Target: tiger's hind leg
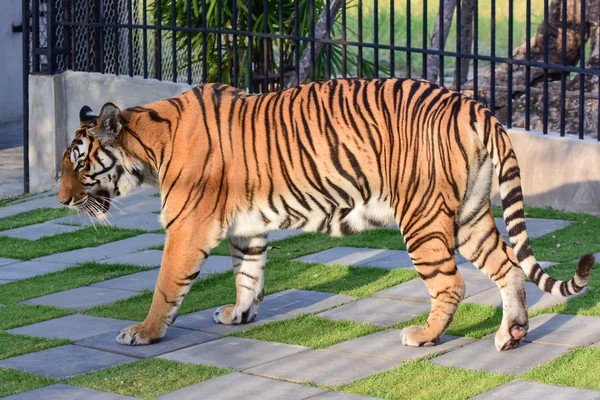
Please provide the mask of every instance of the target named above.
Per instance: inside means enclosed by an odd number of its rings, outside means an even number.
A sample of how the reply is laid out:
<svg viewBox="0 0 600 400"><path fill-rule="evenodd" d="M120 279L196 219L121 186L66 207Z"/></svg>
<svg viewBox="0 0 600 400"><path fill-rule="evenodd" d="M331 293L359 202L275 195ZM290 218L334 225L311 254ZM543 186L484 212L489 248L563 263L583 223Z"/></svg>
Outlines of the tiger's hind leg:
<svg viewBox="0 0 600 400"><path fill-rule="evenodd" d="M267 234L251 237L253 238L239 237L229 237L229 244L232 257L236 286L237 296L235 305L226 305L217 309L214 314L214 318L215 322L223 324L234 324L251 323L256 317L258 313L260 300L262 301L264 293L264 270L266 262L267 248Z"/></svg>
<svg viewBox="0 0 600 400"><path fill-rule="evenodd" d="M498 351L510 350L517 347L527 334L528 328L528 314L525 289L524 272L520 267L512 248L506 244L496 227L490 207L489 200L484 207L477 212L466 217L464 221L460 221L460 226L457 233L457 250L487 276L495 282L500 290L503 303L503 318L500 328L495 335L495 344Z"/></svg>
<svg viewBox="0 0 600 400"><path fill-rule="evenodd" d="M453 219L441 213L436 219L427 226L414 229L416 233L404 232L410 256L419 274L427 285L431 298L431 311L424 326L412 326L403 329L400 334L401 340L404 345L415 346L434 346L451 323L456 310L465 293L465 284L457 269L454 254L454 228Z"/></svg>

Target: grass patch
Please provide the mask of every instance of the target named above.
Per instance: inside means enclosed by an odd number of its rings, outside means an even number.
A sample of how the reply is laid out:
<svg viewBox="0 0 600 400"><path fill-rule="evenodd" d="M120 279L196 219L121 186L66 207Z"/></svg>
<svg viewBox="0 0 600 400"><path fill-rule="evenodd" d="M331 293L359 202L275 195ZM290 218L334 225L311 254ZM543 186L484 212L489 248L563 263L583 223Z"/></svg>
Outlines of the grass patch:
<svg viewBox="0 0 600 400"><path fill-rule="evenodd" d="M585 294L572 299L566 303L553 306L544 309L531 312L530 317L544 313L554 313L589 316L600 316L600 264L596 264L590 273L590 279L588 285L588 289ZM548 274L553 277L558 279L565 280L571 279L576 269L577 263L573 262L557 265L552 267L547 270Z"/></svg>
<svg viewBox="0 0 600 400"><path fill-rule="evenodd" d="M30 225L41 223L74 214L76 211L65 207L63 208L42 208L17 214L9 217L1 218L0 221L0 231L8 230Z"/></svg>
<svg viewBox="0 0 600 400"><path fill-rule="evenodd" d="M8 330L48 320L62 317L76 313L73 310L39 305L11 304L0 307L0 330Z"/></svg>
<svg viewBox="0 0 600 400"><path fill-rule="evenodd" d="M297 262L276 261L268 263L265 273L265 291L266 295L289 289L301 289L366 297L377 291L405 282L418 276L416 272L411 270L399 269L390 271L377 268L361 268L342 266L330 266L322 264L308 264ZM232 271L220 274L216 274L197 281L187 295L180 309L180 315L230 303L235 303L236 290ZM152 293L148 292L144 294L110 304L89 309L86 313L92 315L141 321L145 318L152 300Z"/></svg>
<svg viewBox="0 0 600 400"><path fill-rule="evenodd" d="M71 267L61 271L37 276L30 278L0 285L0 303L9 304L54 293L84 286L94 283L138 272L146 271L148 269L142 267L129 265L88 263L80 266Z"/></svg>
<svg viewBox="0 0 600 400"><path fill-rule="evenodd" d="M47 349L64 345L71 344L72 342L66 339L51 339L21 335L17 335L4 332L0 332L0 360L24 354L41 351Z"/></svg>
<svg viewBox="0 0 600 400"><path fill-rule="evenodd" d="M347 392L388 399L463 399L470 398L512 380L514 378L501 374L495 374L449 367L438 366L427 361L418 361L408 363L389 371L373 375L340 388Z"/></svg>
<svg viewBox="0 0 600 400"><path fill-rule="evenodd" d="M578 348L564 354L563 356L555 359L551 362L540 366L524 374L519 378L561 385L577 387L595 390L600 390L600 381L598 378L600 375L600 348Z"/></svg>
<svg viewBox="0 0 600 400"><path fill-rule="evenodd" d="M0 397L3 397L40 388L57 383L56 381L52 379L6 368L0 368Z"/></svg>
<svg viewBox="0 0 600 400"><path fill-rule="evenodd" d="M201 365L184 364L168 360L150 358L101 370L90 374L71 378L66 383L73 385L145 399L153 399L162 394L232 372L232 370Z"/></svg>
<svg viewBox="0 0 600 400"><path fill-rule="evenodd" d="M146 232L142 230L134 229L126 229L111 227L102 227L100 228L88 227L77 231L66 233L43 237L34 241L23 239L18 239L4 236L0 236L0 257L12 258L24 260L28 260L49 255L88 247L95 247L104 244L136 236Z"/></svg>
<svg viewBox="0 0 600 400"><path fill-rule="evenodd" d="M333 321L318 317L309 314L299 316L293 319L270 323L247 330L231 334L240 337L312 347L316 349L324 348L345 341L370 334L385 329L368 324L345 321Z"/></svg>
<svg viewBox="0 0 600 400"><path fill-rule="evenodd" d="M497 307L463 303L458 308L454 317L453 321L446 332L447 335L471 337L469 338L480 339L498 330L502 320L502 309ZM424 325L427 320L428 314L424 314L412 320L395 325L395 327L400 329L412 325Z"/></svg>
<svg viewBox="0 0 600 400"><path fill-rule="evenodd" d="M30 196L30 194L20 194L20 195L2 198L0 198L0 208L3 207L7 206L14 202L18 200L21 200L25 198Z"/></svg>

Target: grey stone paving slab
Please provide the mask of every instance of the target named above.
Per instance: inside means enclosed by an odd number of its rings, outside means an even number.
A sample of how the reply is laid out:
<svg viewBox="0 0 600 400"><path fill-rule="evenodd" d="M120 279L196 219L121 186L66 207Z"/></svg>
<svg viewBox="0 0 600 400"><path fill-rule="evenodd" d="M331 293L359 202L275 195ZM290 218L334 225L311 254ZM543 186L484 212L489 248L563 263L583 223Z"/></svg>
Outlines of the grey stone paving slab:
<svg viewBox="0 0 600 400"><path fill-rule="evenodd" d="M63 208L64 206L60 203L55 195L51 195L43 197L32 200L16 203L11 204L5 207L0 208L0 218L4 218L28 211L31 211L40 208Z"/></svg>
<svg viewBox="0 0 600 400"><path fill-rule="evenodd" d="M120 330L135 322L129 321L75 314L14 329L8 331L9 333L50 338L54 338L69 339L75 341L109 332Z"/></svg>
<svg viewBox="0 0 600 400"><path fill-rule="evenodd" d="M4 398L6 400L117 400L136 399L132 397L80 387L63 384L57 384L30 391L24 392Z"/></svg>
<svg viewBox="0 0 600 400"><path fill-rule="evenodd" d="M224 325L215 323L213 319L214 308L180 316L176 321L174 325L191 329L201 330L214 333L223 334L249 329L266 323L289 319L301 314L313 313L329 309L336 306L350 302L357 298L351 296L320 292L315 292L303 290L292 289L266 296L260 306L259 312L254 322L249 324L231 325Z"/></svg>
<svg viewBox="0 0 600 400"><path fill-rule="evenodd" d="M232 260L230 256L218 256L210 256L205 262L202 268L199 276L202 277L217 273L222 273L227 271L232 270Z"/></svg>
<svg viewBox="0 0 600 400"><path fill-rule="evenodd" d="M400 361L381 359L325 350L314 350L307 352L303 352L248 369L246 372L267 377L297 382L309 382L318 384L336 386L343 385L376 373L388 370L402 364Z"/></svg>
<svg viewBox="0 0 600 400"><path fill-rule="evenodd" d="M132 229L139 229L153 231L157 230L164 229L164 226L160 223L159 219L159 215L151 213L132 215L119 216L112 221L111 225L113 225L121 228Z"/></svg>
<svg viewBox="0 0 600 400"><path fill-rule="evenodd" d="M414 301L423 301L429 303L431 299L428 288L423 280L419 278L417 278L372 294L374 297L387 298ZM491 288L496 287L495 283L481 275L481 278L475 278L470 275L463 276L466 286L465 298L475 295Z"/></svg>
<svg viewBox="0 0 600 400"><path fill-rule="evenodd" d="M73 232L82 228L75 226L64 225L49 223L39 223L41 224L30 225L14 229L2 231L0 232L0 236L6 236L16 238L31 240L36 240L45 236L50 236L63 233Z"/></svg>
<svg viewBox="0 0 600 400"><path fill-rule="evenodd" d="M153 269L151 270L141 272L112 279L96 283L89 286L90 287L138 291L148 290L153 291L155 288L156 283L160 270L158 269Z"/></svg>
<svg viewBox="0 0 600 400"><path fill-rule="evenodd" d="M299 235L303 233L303 231L301 230L289 229L291 230L277 230L269 232L267 240L269 242L281 240L291 237Z"/></svg>
<svg viewBox="0 0 600 400"><path fill-rule="evenodd" d="M19 370L56 379L64 379L72 376L90 373L90 372L116 365L122 364L134 361L137 359L124 356L73 345L67 345L46 350L27 354L3 360L0 361L0 367L5 367Z"/></svg>
<svg viewBox="0 0 600 400"><path fill-rule="evenodd" d="M245 369L271 361L296 353L309 350L308 347L263 341L245 338L227 337L218 340L212 341L194 346L161 355L158 357L186 363L211 365L219 367L224 367L241 370Z"/></svg>
<svg viewBox="0 0 600 400"><path fill-rule="evenodd" d="M413 268L413 263L407 251L392 250L388 250L389 253L381 258L359 262L356 266L362 266L377 267L386 269L409 268ZM455 255L455 259L457 263L463 263L467 261L464 257L457 253Z"/></svg>
<svg viewBox="0 0 600 400"><path fill-rule="evenodd" d="M0 266L2 266L11 264L22 261L17 259L4 258L0 257Z"/></svg>
<svg viewBox="0 0 600 400"><path fill-rule="evenodd" d="M163 253L163 251L159 250L145 250L129 254L104 259L99 263L112 264L128 264L140 266L145 267L159 267L161 264Z"/></svg>
<svg viewBox="0 0 600 400"><path fill-rule="evenodd" d="M425 303L410 302L399 300L376 298L365 298L316 315L331 320L345 320L363 323L367 323L379 326L389 326L401 322L407 321L431 310L430 305Z"/></svg>
<svg viewBox="0 0 600 400"><path fill-rule="evenodd" d="M250 375L239 372L234 373L221 376L159 396L159 400L194 400L198 399L217 400L278 400L282 399L291 400L312 399L314 395L325 392L323 389L270 379L259 376Z"/></svg>
<svg viewBox="0 0 600 400"><path fill-rule="evenodd" d="M396 329L389 329L384 331L378 332L340 343L327 349L337 351L355 354L374 357L397 360L408 360L421 358L436 353L446 353L476 341L469 338L443 335L436 346L428 347L418 347L404 346L400 340L400 330Z"/></svg>
<svg viewBox="0 0 600 400"><path fill-rule="evenodd" d="M457 266L463 277L470 276L476 278L488 278L472 264L469 261L464 263L459 263ZM554 265L559 264L555 262L543 261L538 261L538 263L542 269L546 269Z"/></svg>
<svg viewBox="0 0 600 400"><path fill-rule="evenodd" d="M518 380L514 380L483 393L473 398L480 400L499 400L512 399L529 400L550 399L573 400L596 400L600 399L600 391L596 391L592 390L549 384L538 382Z"/></svg>
<svg viewBox="0 0 600 400"><path fill-rule="evenodd" d="M536 238L566 227L572 223L571 221L547 219L531 218L526 218L527 231L529 238ZM503 218L495 218L496 226L503 237L508 241L508 236L505 223Z"/></svg>
<svg viewBox="0 0 600 400"><path fill-rule="evenodd" d="M164 244L165 234L143 234L134 237L106 244L96 247L85 248L51 255L34 259L36 261L54 262L75 263L83 263L89 261L100 261L108 258L120 256L144 250L150 247Z"/></svg>
<svg viewBox="0 0 600 400"><path fill-rule="evenodd" d="M531 319L529 331L525 340L536 343L569 346L582 346L591 344L600 341L600 317L570 315L558 314L542 314Z"/></svg>
<svg viewBox="0 0 600 400"><path fill-rule="evenodd" d="M328 392L324 394L316 396L311 398L311 400L374 400L378 398L371 397L355 394L337 391L335 392Z"/></svg>
<svg viewBox="0 0 600 400"><path fill-rule="evenodd" d="M143 346L132 346L122 345L116 342L115 338L119 331L118 330L85 339L76 343L78 345L128 356L142 358L151 357L207 342L219 338L219 335L171 327L167 331L166 335L158 342L151 345Z"/></svg>
<svg viewBox="0 0 600 400"><path fill-rule="evenodd" d="M61 263L52 263L37 261L25 261L17 263L5 265L0 267L0 279L13 280L17 280L29 278L31 277L45 274L59 271L74 265L73 264Z"/></svg>
<svg viewBox="0 0 600 400"><path fill-rule="evenodd" d="M560 297L544 292L531 282L525 282L526 294L527 302L530 310L537 310L568 302L568 301L585 293L585 290L575 295L567 297ZM497 288L492 288L490 289L464 300L464 302L484 305L488 305L500 307L502 306L502 301L499 289Z"/></svg>
<svg viewBox="0 0 600 400"><path fill-rule="evenodd" d="M76 310L83 310L89 308L114 302L118 300L138 295L140 293L133 291L121 290L93 287L88 286L68 290L20 302L23 304L36 305L48 305L63 308L68 308Z"/></svg>
<svg viewBox="0 0 600 400"><path fill-rule="evenodd" d="M394 255L393 251L389 250L365 248L341 247L337 247L320 252L298 258L295 260L310 263L318 263L348 265L356 265L360 263L368 262Z"/></svg>
<svg viewBox="0 0 600 400"><path fill-rule="evenodd" d="M528 371L536 367L541 364L546 363L568 351L567 347L563 346L545 345L527 342L523 343L517 348L509 351L499 352L495 349L493 334L492 337L487 337L446 354L432 360L435 364L466 369L517 375Z"/></svg>
<svg viewBox="0 0 600 400"><path fill-rule="evenodd" d="M323 389L246 374L236 372L202 382L159 396L159 400L197 400L201 399L214 400L277 400L283 399L290 400L296 400L307 399L324 392Z"/></svg>

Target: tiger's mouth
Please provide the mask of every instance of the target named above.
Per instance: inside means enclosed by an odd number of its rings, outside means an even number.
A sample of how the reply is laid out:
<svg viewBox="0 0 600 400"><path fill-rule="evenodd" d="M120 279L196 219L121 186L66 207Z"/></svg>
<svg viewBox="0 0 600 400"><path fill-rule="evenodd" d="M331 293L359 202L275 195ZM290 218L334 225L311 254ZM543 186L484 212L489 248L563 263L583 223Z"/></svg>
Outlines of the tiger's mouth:
<svg viewBox="0 0 600 400"><path fill-rule="evenodd" d="M78 207L80 211L93 217L97 219L104 219L108 212L110 208L111 204L111 200L110 193L107 191L101 190L94 193L88 193L83 202Z"/></svg>

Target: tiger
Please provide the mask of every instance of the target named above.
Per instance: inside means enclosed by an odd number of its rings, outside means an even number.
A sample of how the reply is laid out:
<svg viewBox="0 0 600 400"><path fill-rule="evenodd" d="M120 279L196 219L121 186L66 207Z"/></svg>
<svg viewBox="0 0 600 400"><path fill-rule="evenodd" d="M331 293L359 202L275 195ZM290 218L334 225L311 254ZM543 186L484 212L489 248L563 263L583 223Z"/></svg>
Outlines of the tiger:
<svg viewBox="0 0 600 400"><path fill-rule="evenodd" d="M178 310L210 253L225 237L229 242L236 288L236 301L213 311L216 324L246 324L254 321L264 296L264 272L267 259L267 233L276 229L299 229L340 236L397 223L414 267L427 286L431 299L431 310L424 325L402 328L398 342L408 346L434 346L449 326L465 293L465 285L454 256L457 251L495 283L501 293L503 316L494 340L497 351L514 349L525 339L529 327L524 275L544 291L559 296L569 296L583 291L595 260L592 254L581 257L573 278L565 282L550 277L537 263L527 235L519 165L507 131L489 109L465 95L420 79L385 78L381 79L338 79L319 81L272 93L254 94L220 83L205 83L174 97L121 110L113 103L105 103L97 115L87 105L80 110L80 127L64 153L58 199L63 204L103 219L115 199L142 185L154 185L160 189L161 206L160 219L166 231L164 254L150 309L144 321L119 331L115 341L124 345L145 345L160 341L177 316ZM494 171L510 242L506 243L495 225L490 198Z"/></svg>

